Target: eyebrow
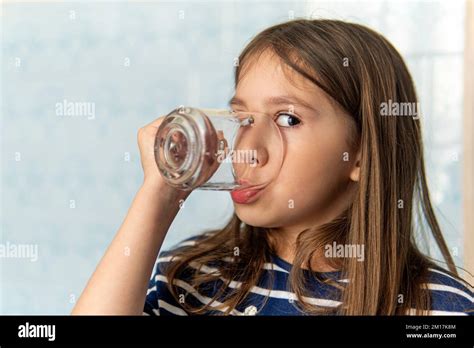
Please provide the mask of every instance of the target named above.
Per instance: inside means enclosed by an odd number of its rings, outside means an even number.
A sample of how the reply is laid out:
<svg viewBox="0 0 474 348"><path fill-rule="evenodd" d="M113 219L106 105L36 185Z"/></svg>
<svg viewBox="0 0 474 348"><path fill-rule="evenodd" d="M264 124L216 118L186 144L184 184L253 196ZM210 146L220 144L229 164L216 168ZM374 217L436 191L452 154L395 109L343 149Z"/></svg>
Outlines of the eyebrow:
<svg viewBox="0 0 474 348"><path fill-rule="evenodd" d="M310 110L319 114L319 111L305 101L298 98L294 96L286 95L282 95L280 96L276 96L270 97L265 100L265 105L298 105ZM235 105L246 106L245 101L235 96L233 96L228 103L229 106Z"/></svg>

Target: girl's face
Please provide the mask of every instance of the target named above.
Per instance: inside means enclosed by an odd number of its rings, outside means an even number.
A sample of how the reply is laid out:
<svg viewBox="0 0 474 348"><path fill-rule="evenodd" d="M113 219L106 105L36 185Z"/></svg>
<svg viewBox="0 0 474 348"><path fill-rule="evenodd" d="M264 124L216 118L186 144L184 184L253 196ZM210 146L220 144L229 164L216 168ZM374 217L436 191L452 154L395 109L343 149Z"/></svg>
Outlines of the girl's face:
<svg viewBox="0 0 474 348"><path fill-rule="evenodd" d="M241 75L231 106L234 111L263 112L272 117L279 127L285 147L285 153L281 170L277 178L256 195L244 203L238 203L234 196L235 212L242 221L253 226L273 228L293 228L302 229L330 221L347 207L352 199L354 184L358 179L359 172L357 156L357 149L349 145L355 128L354 121L319 88L293 71L284 71L282 64L274 55L265 52L260 56L259 60L246 68Z"/></svg>

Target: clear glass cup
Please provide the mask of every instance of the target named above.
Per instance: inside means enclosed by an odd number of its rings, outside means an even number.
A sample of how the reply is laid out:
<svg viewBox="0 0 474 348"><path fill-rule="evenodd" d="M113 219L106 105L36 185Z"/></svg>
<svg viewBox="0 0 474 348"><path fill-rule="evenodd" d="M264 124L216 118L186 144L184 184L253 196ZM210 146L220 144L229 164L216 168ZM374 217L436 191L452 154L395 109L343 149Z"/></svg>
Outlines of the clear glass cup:
<svg viewBox="0 0 474 348"><path fill-rule="evenodd" d="M156 163L161 174L170 185L185 190L191 190L197 188L207 190L225 190L229 191L242 188L267 185L277 177L282 165L284 152L283 142L279 128L270 116L264 113L252 112L235 112L223 109L201 109L189 107L181 107L170 112L161 123L156 135L154 151Z"/></svg>

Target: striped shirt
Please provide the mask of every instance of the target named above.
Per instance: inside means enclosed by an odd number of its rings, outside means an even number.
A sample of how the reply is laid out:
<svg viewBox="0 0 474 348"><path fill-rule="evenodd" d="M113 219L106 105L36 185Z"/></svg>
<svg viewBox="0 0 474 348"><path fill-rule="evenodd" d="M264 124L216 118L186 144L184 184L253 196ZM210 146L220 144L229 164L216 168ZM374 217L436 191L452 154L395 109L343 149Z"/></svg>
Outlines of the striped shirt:
<svg viewBox="0 0 474 348"><path fill-rule="evenodd" d="M258 283L251 290L249 295L232 311L230 315L306 315L296 305L297 299L296 294L288 290L288 278L292 265L273 254L269 263L265 263L263 275ZM430 293L431 305L430 315L473 315L474 305L473 288L453 277L443 270L430 268L428 277L427 288ZM170 262L175 250L160 252L150 280L143 315L174 315L185 316L189 314L172 295L167 286L168 280L163 271L165 266ZM341 284L347 283L348 279L343 279L341 272L315 272L308 270L304 270L310 282L311 296L305 297L304 301L312 304L330 309L334 309L340 305L341 292L339 288L315 278L315 274L321 279L329 278ZM175 284L181 293L186 294L185 301L194 307L210 303L213 296L219 288L225 286L223 281L217 280L212 284L204 289L193 288L189 281L191 274L184 271L179 279L175 279ZM211 273L217 271L214 267L190 264L191 268L197 269L201 272ZM225 309L215 309L221 302L213 301L208 315L220 315ZM195 244L195 237L183 241L178 247ZM240 283L233 280L228 286L234 288L239 287ZM413 308L408 314L415 313Z"/></svg>

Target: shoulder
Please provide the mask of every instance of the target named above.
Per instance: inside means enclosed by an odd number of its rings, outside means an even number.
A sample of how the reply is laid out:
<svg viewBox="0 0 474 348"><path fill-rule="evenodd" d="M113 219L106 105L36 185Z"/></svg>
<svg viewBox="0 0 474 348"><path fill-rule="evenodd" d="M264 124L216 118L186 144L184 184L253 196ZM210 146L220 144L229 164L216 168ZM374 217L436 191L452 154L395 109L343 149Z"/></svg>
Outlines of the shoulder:
<svg viewBox="0 0 474 348"><path fill-rule="evenodd" d="M426 281L423 287L430 292L431 306L431 314L436 315L474 315L474 296L472 286L456 277L448 272L440 268L429 268Z"/></svg>

